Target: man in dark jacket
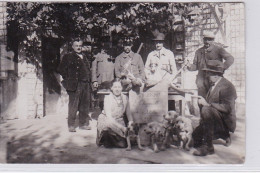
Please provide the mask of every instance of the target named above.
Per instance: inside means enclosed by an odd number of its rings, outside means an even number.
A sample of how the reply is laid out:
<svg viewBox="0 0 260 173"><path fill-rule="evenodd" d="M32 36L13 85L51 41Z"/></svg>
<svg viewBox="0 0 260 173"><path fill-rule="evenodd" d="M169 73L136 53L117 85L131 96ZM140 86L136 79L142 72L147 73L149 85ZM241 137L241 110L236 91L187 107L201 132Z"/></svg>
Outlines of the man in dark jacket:
<svg viewBox="0 0 260 173"><path fill-rule="evenodd" d="M207 68L201 69L205 71L209 82L211 86L207 94L206 99L202 97L199 98L199 103L202 107L201 112L201 116L200 125L193 131L194 147L198 149L193 154L197 156L203 156L214 153L214 149L212 141L214 139L222 138L226 141L225 145L228 146L231 144L231 140L229 132L234 132L236 127L235 101L237 97L235 88L233 84L229 81L223 77L224 69L224 64L217 60L209 60L208 63Z"/></svg>
<svg viewBox="0 0 260 173"><path fill-rule="evenodd" d="M58 68L59 72L63 78L62 85L66 90L69 96L68 122L69 132L76 132L75 128L75 123L77 111L79 111L79 129L90 130L89 123L89 110L90 92L89 94L90 88L90 68L89 63L86 56L82 55L82 47L83 41L80 39L73 39L72 44L73 52L66 54L63 58Z"/></svg>
<svg viewBox="0 0 260 173"><path fill-rule="evenodd" d="M202 69L206 67L207 67L207 62L210 60L218 60L222 62L225 60L224 65L224 70L228 69L232 64L233 64L234 60L233 56L230 54L222 47L215 45L213 41L215 37L213 33L209 32L203 35L204 46L197 50L194 57L193 64L188 65L188 70L193 71L194 71L198 70L198 74L196 79L196 83L198 90L198 95L199 95L205 98L209 88L210 87L204 71Z"/></svg>

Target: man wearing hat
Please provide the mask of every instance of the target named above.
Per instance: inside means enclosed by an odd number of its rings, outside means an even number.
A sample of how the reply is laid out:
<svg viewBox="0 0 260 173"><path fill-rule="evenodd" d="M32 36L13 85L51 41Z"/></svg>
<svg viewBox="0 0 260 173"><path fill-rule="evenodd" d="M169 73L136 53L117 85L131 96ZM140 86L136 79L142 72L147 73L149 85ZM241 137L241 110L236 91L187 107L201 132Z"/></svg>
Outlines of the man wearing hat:
<svg viewBox="0 0 260 173"><path fill-rule="evenodd" d="M151 66L152 68L153 64L157 64L157 69L159 70L160 76L161 79L166 77L167 74L171 74L175 75L177 73L177 69L175 60L173 52L165 48L163 44L164 43L165 35L162 33L158 33L157 37L153 39L154 40L156 49L148 54L147 60L145 66L146 69L150 69L151 71ZM168 103L169 107L168 110L175 110L175 101L171 100L170 99ZM147 73L147 78L149 78L148 75Z"/></svg>
<svg viewBox="0 0 260 173"><path fill-rule="evenodd" d="M123 79L122 84L128 89L130 89L132 85L135 86L139 86L139 88L142 84L142 80L143 82L145 78L144 69L144 64L142 58L138 53L134 53L131 49L133 44L132 45L132 40L129 38L128 38L123 42L124 50L120 55L116 57L115 64L115 74L117 78L119 78Z"/></svg>
<svg viewBox="0 0 260 173"><path fill-rule="evenodd" d="M158 68L159 68L161 72L161 76L163 77L166 73L175 74L177 73L177 70L174 56L173 52L165 48L164 47L163 42L164 44L165 35L162 33L158 33L157 37L154 39L152 40L156 43L155 44L156 49L148 54L147 60L145 66L145 68L149 69L151 66L151 64L156 62L158 64Z"/></svg>
<svg viewBox="0 0 260 173"><path fill-rule="evenodd" d="M223 47L218 46L213 43L215 36L212 32L205 32L203 36L203 38L204 46L200 48L196 51L195 56L193 62L193 64L189 64L187 69L191 71L195 71L198 70L198 74L196 79L196 83L198 90L198 94L203 97L205 98L209 88L210 87L208 82L206 79L205 73L202 69L207 66L207 62L210 60L218 60L222 62L225 60L224 65L224 70L228 69L232 64L233 64L234 60L233 56L226 51Z"/></svg>
<svg viewBox="0 0 260 173"><path fill-rule="evenodd" d="M206 98L200 97L198 101L202 108L201 111L201 117L199 126L193 131L194 147L198 149L192 154L199 156L203 156L214 153L214 149L212 141L220 138L225 140L225 146L229 146L231 144L231 140L229 132L234 132L236 127L235 101L237 97L235 88L233 84L229 81L223 77L225 66L221 61L215 60L209 60L206 67L202 69L205 73L208 81L211 86L206 96Z"/></svg>

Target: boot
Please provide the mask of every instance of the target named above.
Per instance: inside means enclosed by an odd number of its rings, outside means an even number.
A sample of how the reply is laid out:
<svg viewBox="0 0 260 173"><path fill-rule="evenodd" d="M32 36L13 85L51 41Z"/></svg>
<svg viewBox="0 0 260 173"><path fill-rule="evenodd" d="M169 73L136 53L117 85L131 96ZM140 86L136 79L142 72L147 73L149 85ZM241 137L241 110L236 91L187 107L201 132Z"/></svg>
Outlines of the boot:
<svg viewBox="0 0 260 173"><path fill-rule="evenodd" d="M202 145L202 146L197 149L197 150L193 152L193 155L198 156L204 156L214 154L214 149L213 145L211 146L206 145Z"/></svg>

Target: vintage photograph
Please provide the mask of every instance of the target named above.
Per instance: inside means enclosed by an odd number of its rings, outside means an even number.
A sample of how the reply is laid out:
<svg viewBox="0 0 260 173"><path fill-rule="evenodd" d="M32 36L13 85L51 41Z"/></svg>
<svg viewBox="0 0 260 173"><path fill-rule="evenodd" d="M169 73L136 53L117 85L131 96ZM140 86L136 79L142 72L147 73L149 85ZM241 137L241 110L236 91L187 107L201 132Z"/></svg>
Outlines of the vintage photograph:
<svg viewBox="0 0 260 173"><path fill-rule="evenodd" d="M0 2L0 164L20 163L67 164L244 164L246 150L245 103L245 4L240 2L103 2L15 2Z"/></svg>

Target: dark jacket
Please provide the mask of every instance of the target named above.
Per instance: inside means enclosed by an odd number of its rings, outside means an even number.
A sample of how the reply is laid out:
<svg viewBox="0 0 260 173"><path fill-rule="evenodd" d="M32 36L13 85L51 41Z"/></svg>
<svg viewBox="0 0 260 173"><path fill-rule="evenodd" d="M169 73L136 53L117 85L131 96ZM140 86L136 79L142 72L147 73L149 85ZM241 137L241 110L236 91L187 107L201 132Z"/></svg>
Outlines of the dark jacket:
<svg viewBox="0 0 260 173"><path fill-rule="evenodd" d="M87 59L84 55L82 60L74 51L73 53L65 54L58 68L58 71L63 78L62 84L67 91L75 91L77 87L79 81L90 82L90 67Z"/></svg>
<svg viewBox="0 0 260 173"><path fill-rule="evenodd" d="M222 62L225 60L224 64L224 68L225 70L229 68L233 63L234 61L234 57L223 48L219 46L213 44L208 48L202 47L196 51L195 56L193 62L193 64L188 68L190 71L194 71L198 70L197 82L197 83L202 81L199 79L198 78L204 78L205 76L204 70L203 72L202 69L206 67L208 59L209 60L218 60Z"/></svg>
<svg viewBox="0 0 260 173"><path fill-rule="evenodd" d="M222 78L216 85L214 89L207 95L206 99L209 104L220 112L221 112L224 118L225 119L223 119L229 130L229 131L234 132L236 127L236 118L235 105L235 101L237 97L236 91L234 86L231 82L224 78Z"/></svg>

